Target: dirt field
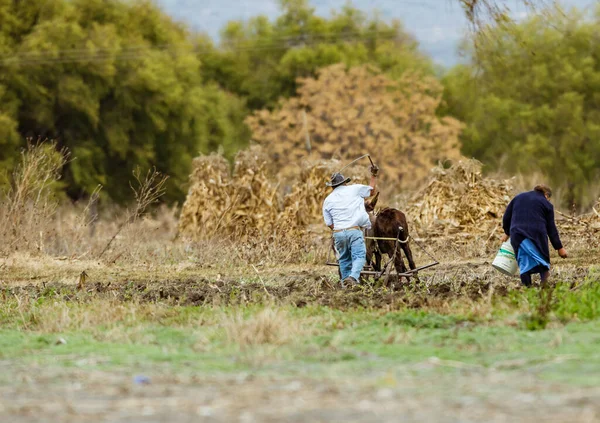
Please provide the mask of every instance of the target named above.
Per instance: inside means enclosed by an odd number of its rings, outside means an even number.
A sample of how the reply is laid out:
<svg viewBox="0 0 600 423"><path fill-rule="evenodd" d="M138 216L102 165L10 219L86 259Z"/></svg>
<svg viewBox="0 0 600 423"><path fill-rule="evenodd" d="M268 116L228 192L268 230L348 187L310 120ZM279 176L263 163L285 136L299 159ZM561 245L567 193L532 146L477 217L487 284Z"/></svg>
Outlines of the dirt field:
<svg viewBox="0 0 600 423"><path fill-rule="evenodd" d="M9 364L2 362L3 372L10 371L19 381L10 387L1 387L3 420L17 423L51 421L74 422L100 421L121 422L141 421L150 422L191 422L196 421L233 422L393 422L397 421L414 422L430 421L447 422L485 421L490 422L563 422L567 421L592 422L600 420L600 388L576 388L563 384L540 381L533 370L521 374L475 369L454 370L442 376L412 376L412 368L398 373L396 386L382 386L365 378L359 381L352 379L319 380L299 378L255 377L245 373L234 377L170 376L156 375L148 385L135 385L129 375L95 371L54 371L31 368L8 369ZM443 364L427 360L419 364L417 371L424 374Z"/></svg>
<svg viewBox="0 0 600 423"><path fill-rule="evenodd" d="M81 250L76 242L87 239L84 233L70 239L61 234L51 254L29 249L0 256L0 422L189 422L195 421L234 422L383 422L402 421L477 422L587 422L600 421L600 278L598 237L592 232L563 232L570 258L560 261L553 252L553 286L546 290L521 288L517 278L505 277L489 266L499 245L494 232L459 232L420 240L441 264L419 273L419 281L401 282L391 288L372 280L353 290L341 289L335 268L325 265L327 239L290 253L283 248L221 241L189 243L173 239L175 224L171 213L164 220L142 221L119 235L105 256L100 257L102 241ZM412 248L418 266L432 259L418 248ZM107 240L116 231L107 220L102 239ZM51 248L33 237L30 246Z"/></svg>
<svg viewBox="0 0 600 423"><path fill-rule="evenodd" d="M488 258L450 260L422 273L420 284L403 284L393 291L376 284L352 291L339 289L333 268L320 265L266 266L238 268L223 276L229 268L181 265L111 266L89 261L53 259L16 255L1 262L8 276L3 281L0 341L0 415L3 421L19 422L64 421L150 422L233 421L346 422L429 421L452 422L556 421L591 422L600 420L600 384L593 375L600 371L598 290L588 291L597 283L598 269L576 258L559 263L553 271L558 281L555 304L545 330L528 331L527 319L536 313L538 291L520 289L516 281L491 270ZM83 284L78 277L84 269L88 276Z"/></svg>

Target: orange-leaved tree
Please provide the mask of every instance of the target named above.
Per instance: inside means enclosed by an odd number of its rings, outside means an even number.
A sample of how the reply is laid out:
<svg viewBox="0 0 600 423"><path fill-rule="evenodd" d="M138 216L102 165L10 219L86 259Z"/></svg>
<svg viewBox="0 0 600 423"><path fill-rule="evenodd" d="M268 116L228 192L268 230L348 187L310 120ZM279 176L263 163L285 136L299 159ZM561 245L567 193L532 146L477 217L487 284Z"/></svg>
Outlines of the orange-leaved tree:
<svg viewBox="0 0 600 423"><path fill-rule="evenodd" d="M320 69L316 78L299 79L298 96L280 101L280 107L273 111L261 110L248 117L246 121L252 132L253 140L266 148L278 172L284 176L294 175L299 162L305 159L324 159L335 158L347 161L369 153L382 170L382 178L387 182L397 183L399 188L413 188L424 179L432 166L437 162L460 157L460 147L458 139L462 124L454 118L436 116L436 111L440 103L442 88L439 82L432 77L406 72L397 80L393 80L375 68L367 65L348 69L345 65L339 64Z"/></svg>

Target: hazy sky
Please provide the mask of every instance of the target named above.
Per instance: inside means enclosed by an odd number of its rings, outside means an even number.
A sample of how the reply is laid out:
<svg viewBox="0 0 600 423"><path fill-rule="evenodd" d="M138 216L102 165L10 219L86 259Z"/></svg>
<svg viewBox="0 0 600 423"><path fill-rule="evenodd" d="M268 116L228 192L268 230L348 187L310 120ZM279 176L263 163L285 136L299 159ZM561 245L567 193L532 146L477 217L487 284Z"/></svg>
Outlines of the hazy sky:
<svg viewBox="0 0 600 423"><path fill-rule="evenodd" d="M440 64L451 65L457 61L456 49L467 27L464 14L457 0L351 0L353 6L370 13L376 8L384 18L391 19L396 18L402 21L406 29L416 37L420 44L422 50L429 54ZM228 20L245 19L261 14L274 18L279 14L278 0L154 0L159 4L173 17L186 23L193 29L206 32L217 39L219 31ZM319 15L328 16L331 10L338 10L349 0L309 0ZM593 6L599 0L564 0L560 2L565 6L575 6L582 8ZM525 16L526 10L520 0L505 0L514 12L515 16Z"/></svg>

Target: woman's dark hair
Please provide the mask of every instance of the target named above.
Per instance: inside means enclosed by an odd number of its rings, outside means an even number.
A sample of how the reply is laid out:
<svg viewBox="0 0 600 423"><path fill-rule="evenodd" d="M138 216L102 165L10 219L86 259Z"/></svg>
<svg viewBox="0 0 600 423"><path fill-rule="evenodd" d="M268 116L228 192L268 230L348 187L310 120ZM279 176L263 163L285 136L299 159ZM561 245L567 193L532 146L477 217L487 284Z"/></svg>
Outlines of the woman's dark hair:
<svg viewBox="0 0 600 423"><path fill-rule="evenodd" d="M548 197L549 198L553 197L552 196L552 192L551 188L546 185L542 184L540 184L534 187L534 191L536 191L542 193Z"/></svg>

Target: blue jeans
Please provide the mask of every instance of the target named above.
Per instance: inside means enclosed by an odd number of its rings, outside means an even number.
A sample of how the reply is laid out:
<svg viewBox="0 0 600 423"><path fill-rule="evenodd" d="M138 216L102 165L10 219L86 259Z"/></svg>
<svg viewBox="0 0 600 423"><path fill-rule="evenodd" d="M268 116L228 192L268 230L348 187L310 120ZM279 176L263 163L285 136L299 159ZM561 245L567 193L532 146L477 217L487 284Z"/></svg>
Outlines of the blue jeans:
<svg viewBox="0 0 600 423"><path fill-rule="evenodd" d="M361 229L353 229L334 233L333 235L336 249L339 254L339 263L342 281L349 276L358 281L362 270L366 262L366 246Z"/></svg>

